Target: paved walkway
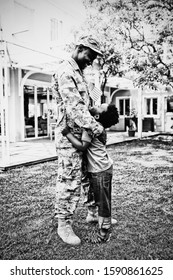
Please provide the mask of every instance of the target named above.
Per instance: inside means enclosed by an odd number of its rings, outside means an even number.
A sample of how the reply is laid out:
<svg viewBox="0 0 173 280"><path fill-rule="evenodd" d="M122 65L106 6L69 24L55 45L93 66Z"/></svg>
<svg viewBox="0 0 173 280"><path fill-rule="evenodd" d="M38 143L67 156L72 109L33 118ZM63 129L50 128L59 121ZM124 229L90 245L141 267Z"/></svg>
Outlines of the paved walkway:
<svg viewBox="0 0 173 280"><path fill-rule="evenodd" d="M29 165L37 163L46 162L44 161L54 160L57 158L56 153L54 141L52 141L49 139L41 139L37 140L30 140L23 142L10 143L10 154L9 159L4 162L2 162L2 151L1 142L0 145L0 170L6 170L9 168L13 168L18 166ZM108 137L107 146L114 144L120 143L126 141L131 141L138 138L138 134L136 133L135 137L129 137L127 133L128 132L108 132ZM157 133L149 132L147 133L142 133L142 137L150 136L154 134L159 134Z"/></svg>

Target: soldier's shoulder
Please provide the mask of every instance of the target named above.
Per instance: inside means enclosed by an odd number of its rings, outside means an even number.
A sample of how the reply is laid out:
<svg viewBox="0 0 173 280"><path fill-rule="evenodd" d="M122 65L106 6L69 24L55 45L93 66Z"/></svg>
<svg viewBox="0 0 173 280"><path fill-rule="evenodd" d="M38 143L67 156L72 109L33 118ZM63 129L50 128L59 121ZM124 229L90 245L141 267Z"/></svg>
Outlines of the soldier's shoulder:
<svg viewBox="0 0 173 280"><path fill-rule="evenodd" d="M58 71L59 75L67 74L68 75L72 73L73 73L73 69L71 65L68 60L64 61L59 65Z"/></svg>

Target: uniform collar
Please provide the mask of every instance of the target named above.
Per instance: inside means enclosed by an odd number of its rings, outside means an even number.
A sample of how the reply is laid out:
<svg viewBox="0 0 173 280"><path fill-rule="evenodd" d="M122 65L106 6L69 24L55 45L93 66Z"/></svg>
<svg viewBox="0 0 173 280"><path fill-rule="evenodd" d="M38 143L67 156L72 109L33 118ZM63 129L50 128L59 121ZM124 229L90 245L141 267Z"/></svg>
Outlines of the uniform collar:
<svg viewBox="0 0 173 280"><path fill-rule="evenodd" d="M68 60L71 65L75 70L79 70L81 73L81 71L78 65L75 60L71 57L71 58L68 59Z"/></svg>

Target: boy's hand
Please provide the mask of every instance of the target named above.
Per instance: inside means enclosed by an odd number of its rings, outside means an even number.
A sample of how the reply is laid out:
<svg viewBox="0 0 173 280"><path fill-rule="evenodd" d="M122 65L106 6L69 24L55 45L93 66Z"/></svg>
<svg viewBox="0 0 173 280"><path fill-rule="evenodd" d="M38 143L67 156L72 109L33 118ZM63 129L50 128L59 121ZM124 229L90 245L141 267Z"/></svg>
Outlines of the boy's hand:
<svg viewBox="0 0 173 280"><path fill-rule="evenodd" d="M94 135L97 136L103 133L103 126L98 124L93 130Z"/></svg>
<svg viewBox="0 0 173 280"><path fill-rule="evenodd" d="M69 127L67 125L61 132L63 136L65 136L69 133L70 133Z"/></svg>

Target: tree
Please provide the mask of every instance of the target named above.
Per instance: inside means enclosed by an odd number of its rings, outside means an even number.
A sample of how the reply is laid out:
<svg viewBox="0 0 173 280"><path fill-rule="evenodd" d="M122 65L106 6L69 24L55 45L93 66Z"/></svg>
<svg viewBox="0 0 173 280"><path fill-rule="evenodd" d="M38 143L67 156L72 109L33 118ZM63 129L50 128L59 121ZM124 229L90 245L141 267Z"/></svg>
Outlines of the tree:
<svg viewBox="0 0 173 280"><path fill-rule="evenodd" d="M86 6L94 7L103 18L105 17L109 23L116 32L114 36L118 34L121 38L122 45L124 46L123 53L124 51L124 62L128 67L128 73L131 73L135 80L136 85L144 86L148 86L154 89L158 88L161 84L165 86L169 86L173 87L173 76L172 72L173 64L173 53L172 48L173 44L173 40L172 36L173 32L173 1L171 0L118 0L110 1L102 0L85 0Z"/></svg>
<svg viewBox="0 0 173 280"><path fill-rule="evenodd" d="M115 30L114 26L110 26L110 21L100 13L99 13L94 10L89 10L88 16L80 31L81 34L91 34L100 42L102 53L103 51L103 57L99 57L96 62L100 75L100 87L102 92L101 103L105 102L104 90L109 76L123 76L123 62L122 58L123 52L122 54L121 38L116 37L114 36ZM80 34L75 34L78 35Z"/></svg>
<svg viewBox="0 0 173 280"><path fill-rule="evenodd" d="M103 103L105 102L104 93L105 87L109 76L117 76L115 75L122 76L123 74L123 72L121 68L122 57L121 53L116 50L112 41L111 40L107 41L103 41L102 44L103 57L99 58L98 61L100 72L100 77L101 83L100 85L102 93L102 98L101 102Z"/></svg>

